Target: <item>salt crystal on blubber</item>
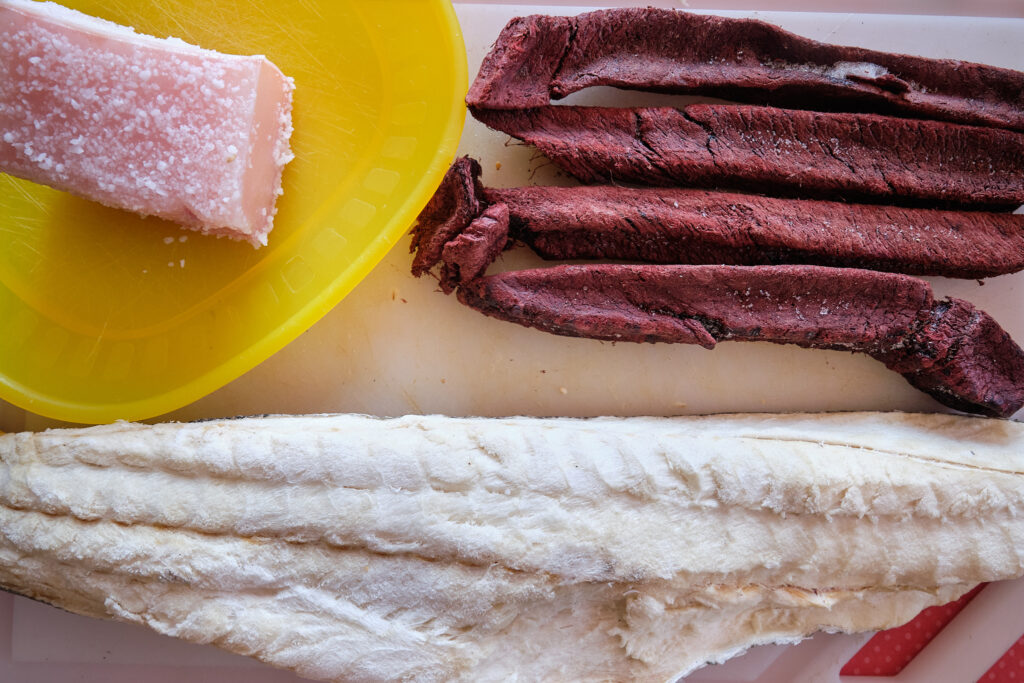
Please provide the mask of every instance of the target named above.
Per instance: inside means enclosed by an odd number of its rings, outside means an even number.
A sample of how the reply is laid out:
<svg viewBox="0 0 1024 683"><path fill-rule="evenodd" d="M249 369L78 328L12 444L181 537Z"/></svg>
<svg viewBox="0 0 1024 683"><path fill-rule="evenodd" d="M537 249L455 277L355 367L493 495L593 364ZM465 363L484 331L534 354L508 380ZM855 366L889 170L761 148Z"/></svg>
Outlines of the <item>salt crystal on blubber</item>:
<svg viewBox="0 0 1024 683"><path fill-rule="evenodd" d="M265 57L227 55L189 45L178 39L159 39L52 3L29 0L0 0L0 171L91 199L106 205L166 219L202 232L246 240L256 246L265 245L273 223L283 168L293 157L290 149L292 81Z"/></svg>

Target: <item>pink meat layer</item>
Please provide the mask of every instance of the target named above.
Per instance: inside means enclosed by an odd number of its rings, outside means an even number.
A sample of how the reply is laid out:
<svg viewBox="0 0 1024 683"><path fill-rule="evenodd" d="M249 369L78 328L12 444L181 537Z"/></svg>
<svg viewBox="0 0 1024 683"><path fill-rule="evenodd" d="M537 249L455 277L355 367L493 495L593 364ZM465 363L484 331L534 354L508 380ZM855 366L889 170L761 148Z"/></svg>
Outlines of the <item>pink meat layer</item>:
<svg viewBox="0 0 1024 683"><path fill-rule="evenodd" d="M272 227L283 167L293 158L289 147L293 82L265 57L226 55L195 47L176 39L159 39L52 4L22 0L0 0L0 170L115 207L167 219L189 228L264 245Z"/></svg>

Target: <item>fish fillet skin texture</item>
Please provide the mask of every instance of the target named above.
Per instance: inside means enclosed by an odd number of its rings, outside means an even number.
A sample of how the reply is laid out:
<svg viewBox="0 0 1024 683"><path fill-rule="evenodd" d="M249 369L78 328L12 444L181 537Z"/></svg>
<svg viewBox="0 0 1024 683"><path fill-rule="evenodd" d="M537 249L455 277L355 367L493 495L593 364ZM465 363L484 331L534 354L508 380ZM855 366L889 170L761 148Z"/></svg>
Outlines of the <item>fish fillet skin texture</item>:
<svg viewBox="0 0 1024 683"><path fill-rule="evenodd" d="M165 219L195 231L249 242L255 247L266 245L276 215L284 168L294 157L290 147L294 82L264 56L228 55L195 46L174 38L160 39L50 2L0 0L0 171L116 208Z"/></svg>
<svg viewBox="0 0 1024 683"><path fill-rule="evenodd" d="M940 414L846 413L583 419L406 417L385 419L354 415L286 416L146 426L126 424L0 436L0 587L81 614L147 625L160 633L214 645L325 681L670 680L764 642L794 642L814 632L876 630L904 623L925 607L953 600L980 582L1014 578L1024 574L1024 424Z"/></svg>

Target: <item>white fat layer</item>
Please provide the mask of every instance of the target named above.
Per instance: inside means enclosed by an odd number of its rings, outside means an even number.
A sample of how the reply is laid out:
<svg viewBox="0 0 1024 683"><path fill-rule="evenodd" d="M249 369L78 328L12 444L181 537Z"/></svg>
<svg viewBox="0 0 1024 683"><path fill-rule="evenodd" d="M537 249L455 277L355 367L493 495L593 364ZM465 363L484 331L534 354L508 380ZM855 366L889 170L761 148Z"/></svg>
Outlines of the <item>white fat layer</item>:
<svg viewBox="0 0 1024 683"><path fill-rule="evenodd" d="M838 62L825 72L828 76L838 79L845 79L851 76L855 76L867 80L874 80L890 74L884 66L868 62Z"/></svg>

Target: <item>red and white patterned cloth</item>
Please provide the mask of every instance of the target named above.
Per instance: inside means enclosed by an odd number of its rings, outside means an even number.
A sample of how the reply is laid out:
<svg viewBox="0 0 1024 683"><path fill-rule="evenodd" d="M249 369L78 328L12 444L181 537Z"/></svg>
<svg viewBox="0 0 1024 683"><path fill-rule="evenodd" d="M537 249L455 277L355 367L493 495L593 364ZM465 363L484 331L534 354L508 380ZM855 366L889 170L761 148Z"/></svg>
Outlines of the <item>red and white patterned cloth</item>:
<svg viewBox="0 0 1024 683"><path fill-rule="evenodd" d="M1024 681L1024 635L979 679L979 683L1019 683Z"/></svg>
<svg viewBox="0 0 1024 683"><path fill-rule="evenodd" d="M984 583L952 603L926 609L914 619L903 626L877 633L847 663L840 672L842 676L897 676L948 623L984 588ZM1024 635L979 679L979 683L1024 683Z"/></svg>

